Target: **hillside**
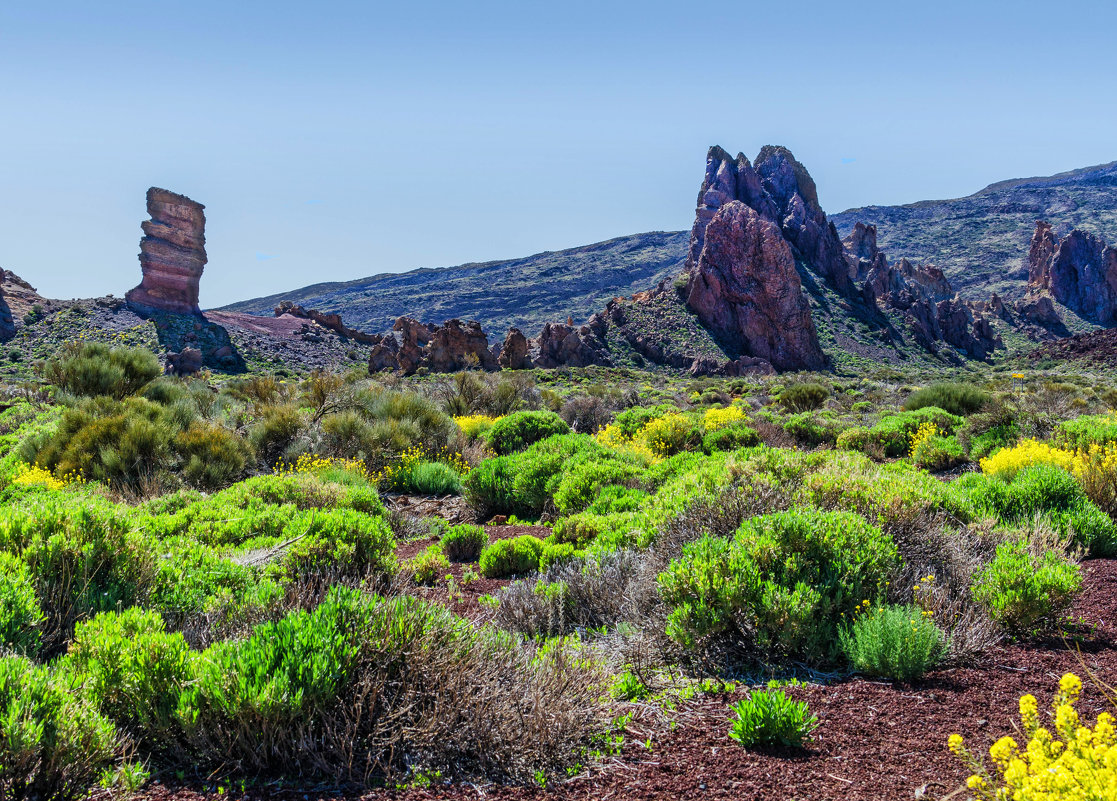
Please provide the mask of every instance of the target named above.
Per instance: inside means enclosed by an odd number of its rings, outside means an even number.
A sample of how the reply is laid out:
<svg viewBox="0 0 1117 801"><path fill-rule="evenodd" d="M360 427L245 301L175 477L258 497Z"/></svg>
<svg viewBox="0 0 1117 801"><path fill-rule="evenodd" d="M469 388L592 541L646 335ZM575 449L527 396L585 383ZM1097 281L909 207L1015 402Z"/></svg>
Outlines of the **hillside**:
<svg viewBox="0 0 1117 801"><path fill-rule="evenodd" d="M402 314L437 323L452 318L478 320L489 334L501 335L512 325L534 333L547 321L571 318L580 323L616 296L629 296L681 271L686 255L688 232L652 232L622 237L582 247L536 254L525 258L377 275L346 282L317 284L287 292L231 304L222 310L269 316L280 301L291 301L302 306L341 314L348 325L372 332L385 331Z"/></svg>
<svg viewBox="0 0 1117 801"><path fill-rule="evenodd" d="M858 221L877 226L879 244L893 260L904 256L912 261L929 262L942 269L955 288L969 300L986 300L993 291L1010 300L1022 296L1026 287L1028 245L1038 218L1049 221L1061 235L1076 226L1111 240L1117 239L1117 161L1051 176L1008 180L995 183L969 196L957 199L924 201L900 206L871 206L852 209L830 216L842 236L849 234Z"/></svg>

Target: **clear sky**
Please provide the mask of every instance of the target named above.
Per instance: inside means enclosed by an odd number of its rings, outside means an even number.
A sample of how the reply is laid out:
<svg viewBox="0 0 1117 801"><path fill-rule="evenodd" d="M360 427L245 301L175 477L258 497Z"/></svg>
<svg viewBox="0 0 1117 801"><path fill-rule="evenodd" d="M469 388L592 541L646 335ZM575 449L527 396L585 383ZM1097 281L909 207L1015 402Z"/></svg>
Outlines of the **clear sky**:
<svg viewBox="0 0 1117 801"><path fill-rule="evenodd" d="M755 3L404 0L400 2L197 0L188 3L69 0L0 2L0 262L55 298L121 294L139 281L138 247L146 187L156 185L189 195L207 206L209 263L201 287L204 307L330 280L344 280L382 272L521 256L637 232L689 228L709 144L754 156L764 143L786 144L813 173L826 210L965 195L999 179L1046 174L1117 159L1117 63L1113 56L1117 6L1109 2L988 2L981 0Z"/></svg>

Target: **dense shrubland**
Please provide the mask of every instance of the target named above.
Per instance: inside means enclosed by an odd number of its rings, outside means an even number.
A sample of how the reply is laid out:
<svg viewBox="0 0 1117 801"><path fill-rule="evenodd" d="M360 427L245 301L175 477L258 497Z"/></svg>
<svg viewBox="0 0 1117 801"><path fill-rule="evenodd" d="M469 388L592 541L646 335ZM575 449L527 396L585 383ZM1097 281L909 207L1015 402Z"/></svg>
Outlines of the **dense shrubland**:
<svg viewBox="0 0 1117 801"><path fill-rule="evenodd" d="M362 375L311 374L300 381L164 377L142 352L72 345L40 369L45 387L0 414L0 796L74 797L98 783L127 791L165 770L205 776L300 776L364 784L463 779L545 783L575 772L610 749L610 723L629 699L665 699L702 676L809 669L916 681L927 670L970 662L997 640L1054 631L1081 585L1080 560L1117 553L1117 416L1108 410L1111 387L1032 377L1021 390L999 379L909 387L888 380L823 377L681 381L633 373L608 381L592 370L371 381ZM776 695L756 692L735 707L734 737L743 743L801 742L814 726L809 712ZM480 524L499 514L546 526L492 541L482 525L404 520L387 510L386 495L460 496ZM446 589L453 571L501 583L486 603L488 623L463 619L421 595ZM396 555L417 533L431 542L406 560Z"/></svg>

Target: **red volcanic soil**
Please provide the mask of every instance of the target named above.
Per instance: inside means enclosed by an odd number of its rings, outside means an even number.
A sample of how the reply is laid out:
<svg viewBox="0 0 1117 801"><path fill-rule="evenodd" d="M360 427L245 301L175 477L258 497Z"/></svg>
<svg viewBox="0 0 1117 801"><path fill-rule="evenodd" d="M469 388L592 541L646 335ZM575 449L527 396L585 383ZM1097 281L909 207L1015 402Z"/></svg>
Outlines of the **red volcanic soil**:
<svg viewBox="0 0 1117 801"><path fill-rule="evenodd" d="M263 334L278 338L289 337L293 338L308 326L309 320L286 314L278 317L269 317L257 316L233 312L215 311L206 311L205 316L207 320L227 328L241 328L259 334Z"/></svg>
<svg viewBox="0 0 1117 801"><path fill-rule="evenodd" d="M677 711L675 730L662 729L649 750L640 743L628 743L620 757L570 781L543 790L511 787L442 787L405 791L373 791L362 798L419 801L438 799L575 799L589 801L653 801L684 798L837 801L880 801L884 799L940 799L960 789L967 773L946 749L948 734L960 732L972 750L983 751L1003 734L1014 734L1019 696L1033 692L1045 709L1062 673L1072 671L1083 677L1086 687L1078 709L1087 722L1110 705L1086 677L1087 670L1104 682L1117 683L1117 560L1095 560L1084 564L1084 590L1071 612L1083 635L1077 646L1060 640L1002 645L989 650L976 667L934 672L912 686L857 679L787 689L790 695L807 701L821 723L808 749L745 750L727 738L730 699L707 697ZM318 788L282 789L268 785L238 795L253 800L277 797L298 801L343 797ZM215 792L195 788L152 785L143 794L153 801L193 801L217 797ZM954 799L968 797L963 789Z"/></svg>
<svg viewBox="0 0 1117 801"><path fill-rule="evenodd" d="M1083 334L1079 334L1044 344L1028 354L1028 358L1034 362L1051 359L1061 362L1073 361L1103 368L1117 368L1117 329L1108 329Z"/></svg>

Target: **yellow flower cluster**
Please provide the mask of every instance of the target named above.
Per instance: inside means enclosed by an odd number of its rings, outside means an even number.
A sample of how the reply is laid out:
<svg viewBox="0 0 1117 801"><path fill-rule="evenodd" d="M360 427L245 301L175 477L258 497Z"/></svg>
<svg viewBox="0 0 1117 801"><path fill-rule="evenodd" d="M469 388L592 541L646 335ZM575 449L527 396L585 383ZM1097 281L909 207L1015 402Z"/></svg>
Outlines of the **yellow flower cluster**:
<svg viewBox="0 0 1117 801"><path fill-rule="evenodd" d="M715 431L739 423L747 422L748 418L742 409L736 406L729 406L722 408L712 408L707 410L703 417L703 424L706 431Z"/></svg>
<svg viewBox="0 0 1117 801"><path fill-rule="evenodd" d="M611 423L594 435L594 439L602 446L611 450L636 456L653 464L659 462L660 458L653 452L646 442L643 429L631 438L626 437L617 425Z"/></svg>
<svg viewBox="0 0 1117 801"><path fill-rule="evenodd" d="M23 486L40 486L53 490L60 490L72 485L82 483L83 479L80 473L75 471L57 476L50 471L36 464L32 465L22 462L17 465L15 476L13 478L13 483Z"/></svg>
<svg viewBox="0 0 1117 801"><path fill-rule="evenodd" d="M914 455L918 447L929 440L939 435L939 430L936 424L932 422L924 422L919 427L917 431L911 435L909 439L910 445L909 454Z"/></svg>
<svg viewBox="0 0 1117 801"><path fill-rule="evenodd" d="M319 474L325 470L338 469L354 473L369 481L373 479L364 463L360 460L331 458L305 453L300 455L294 464L278 463L273 470L274 474L282 476L304 474Z"/></svg>
<svg viewBox="0 0 1117 801"><path fill-rule="evenodd" d="M494 417L479 414L475 415L456 416L452 418L454 422L462 432L470 439L475 439L487 432L500 417Z"/></svg>
<svg viewBox="0 0 1117 801"><path fill-rule="evenodd" d="M1053 798L1062 801L1085 801L1089 799L1117 799L1117 733L1113 716L1108 713L1099 714L1093 729L1081 724L1075 705L1082 690L1081 679L1070 673L1063 675L1054 699L1054 733L1039 725L1038 701L1031 694L1020 698L1019 709L1023 731L1028 740L1022 750L1011 736L1001 737L989 750L996 775L990 773L982 762L967 750L960 734L952 734L948 740L949 749L973 771L966 784L980 801L1046 801Z"/></svg>
<svg viewBox="0 0 1117 801"><path fill-rule="evenodd" d="M413 469L419 464L427 462L441 462L446 464L464 477L472 468L460 453L453 453L444 449L437 452L429 452L421 446L415 445L410 447L402 453L396 462L383 468L369 479L376 483L391 486L395 485L401 479L410 475Z"/></svg>
<svg viewBox="0 0 1117 801"><path fill-rule="evenodd" d="M1008 479L1012 478L1023 469L1038 465L1050 465L1072 472L1075 456L1073 452L1054 447L1029 438L1012 447L1002 449L990 456L979 461L983 473L995 475Z"/></svg>
<svg viewBox="0 0 1117 801"><path fill-rule="evenodd" d="M1071 470L1083 487L1088 497L1110 515L1117 513L1117 443L1109 443L1103 446L1093 442L1088 448L1080 450L1074 455Z"/></svg>

